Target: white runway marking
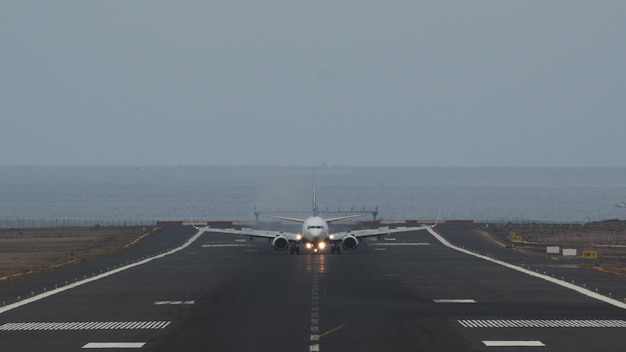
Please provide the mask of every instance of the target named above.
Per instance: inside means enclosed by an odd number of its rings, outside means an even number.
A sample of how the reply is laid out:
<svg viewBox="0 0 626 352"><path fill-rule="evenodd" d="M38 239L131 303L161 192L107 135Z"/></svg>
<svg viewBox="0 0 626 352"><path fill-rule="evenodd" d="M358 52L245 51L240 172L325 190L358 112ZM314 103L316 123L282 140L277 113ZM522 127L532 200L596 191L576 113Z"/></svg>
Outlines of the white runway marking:
<svg viewBox="0 0 626 352"><path fill-rule="evenodd" d="M420 242L397 242L395 243L392 242L388 243L372 243L369 245L376 246L428 246L432 245L430 243Z"/></svg>
<svg viewBox="0 0 626 352"><path fill-rule="evenodd" d="M113 322L51 322L7 323L0 326L0 331L49 331L53 330L57 331L94 330L146 330L165 329L170 323L170 321L115 321Z"/></svg>
<svg viewBox="0 0 626 352"><path fill-rule="evenodd" d="M154 304L157 305L191 305L195 304L195 301L191 300L192 301L155 301Z"/></svg>
<svg viewBox="0 0 626 352"><path fill-rule="evenodd" d="M83 346L82 349L118 349L135 348L133 349L142 348L145 344L145 342L130 342L126 343L118 342L91 342Z"/></svg>
<svg viewBox="0 0 626 352"><path fill-rule="evenodd" d="M319 331L320 320L319 297L319 258L314 256L313 263L311 270L312 277L311 300L311 315L310 332L312 333L310 336L310 341L317 342L320 336L318 335ZM312 343L309 347L309 351L320 352L320 347L318 343Z"/></svg>
<svg viewBox="0 0 626 352"><path fill-rule="evenodd" d="M46 292L0 308L0 314L4 313L11 310L40 300L85 284L105 278L134 267L146 264L154 260L162 258L175 253L188 247L200 237L205 232L201 228L196 234L180 246L167 252L139 261L135 263L118 268L90 278L83 280L52 290Z"/></svg>
<svg viewBox="0 0 626 352"><path fill-rule="evenodd" d="M546 345L541 342L542 341L481 341L488 347L511 347L515 346L528 347L541 347Z"/></svg>
<svg viewBox="0 0 626 352"><path fill-rule="evenodd" d="M426 230L434 237L445 246L460 252L488 261L526 274L546 281L551 282L571 290L573 290L589 297L612 305L626 310L626 303L621 302L579 286L542 274L499 260L483 255L471 252L471 251L453 245L431 228L427 227Z"/></svg>
<svg viewBox="0 0 626 352"><path fill-rule="evenodd" d="M468 304L477 303L475 300L471 299L435 299L434 301L435 303L446 304L448 303L453 304Z"/></svg>
<svg viewBox="0 0 626 352"><path fill-rule="evenodd" d="M464 327L469 328L626 328L626 321L622 320L505 320L499 319L501 320L461 320L457 321Z"/></svg>

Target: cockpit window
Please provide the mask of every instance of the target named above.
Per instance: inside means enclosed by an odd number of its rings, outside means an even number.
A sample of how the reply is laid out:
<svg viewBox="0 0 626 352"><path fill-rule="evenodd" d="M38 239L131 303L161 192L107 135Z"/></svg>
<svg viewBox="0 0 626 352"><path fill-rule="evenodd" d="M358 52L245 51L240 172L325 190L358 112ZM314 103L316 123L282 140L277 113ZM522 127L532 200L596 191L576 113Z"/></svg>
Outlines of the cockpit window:
<svg viewBox="0 0 626 352"><path fill-rule="evenodd" d="M307 228L308 229L323 229L323 226L312 225L308 225Z"/></svg>

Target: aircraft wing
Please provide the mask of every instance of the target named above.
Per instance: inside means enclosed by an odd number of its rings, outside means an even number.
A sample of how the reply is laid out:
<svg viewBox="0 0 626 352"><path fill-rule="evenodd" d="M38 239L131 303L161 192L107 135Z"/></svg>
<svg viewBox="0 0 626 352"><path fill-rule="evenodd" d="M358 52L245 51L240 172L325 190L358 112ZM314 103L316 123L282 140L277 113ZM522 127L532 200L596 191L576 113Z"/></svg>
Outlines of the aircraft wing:
<svg viewBox="0 0 626 352"><path fill-rule="evenodd" d="M328 223L330 223L336 221L352 218L363 216L365 214L356 214L352 215L337 217L324 220Z"/></svg>
<svg viewBox="0 0 626 352"><path fill-rule="evenodd" d="M265 217L277 219L282 220L290 221L300 223L304 223L305 220L301 219L287 217L270 215L262 215Z"/></svg>
<svg viewBox="0 0 626 352"><path fill-rule="evenodd" d="M256 230L248 228L237 229L217 228L208 227L204 227L201 229L206 232L233 234L238 235L255 237L272 239L276 237L281 235L285 237L291 241L298 241L300 240L295 233L289 232L285 232L266 230Z"/></svg>
<svg viewBox="0 0 626 352"><path fill-rule="evenodd" d="M353 236L357 238L361 238L373 236L379 236L386 235L394 233L409 232L413 231L424 230L430 226L424 225L416 227L400 227L396 228L382 227L374 229L367 229L346 231L340 232L332 233L332 241L338 241L348 236Z"/></svg>

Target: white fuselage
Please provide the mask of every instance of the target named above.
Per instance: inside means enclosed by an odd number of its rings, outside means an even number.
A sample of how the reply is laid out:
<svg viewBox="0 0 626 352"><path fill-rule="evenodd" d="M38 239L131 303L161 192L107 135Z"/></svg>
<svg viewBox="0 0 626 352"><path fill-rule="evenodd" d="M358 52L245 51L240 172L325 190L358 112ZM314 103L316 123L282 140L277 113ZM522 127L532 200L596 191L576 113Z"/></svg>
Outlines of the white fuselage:
<svg viewBox="0 0 626 352"><path fill-rule="evenodd" d="M302 241L306 243L312 243L316 248L319 243L323 242L327 244L330 236L327 222L322 218L318 216L313 216L304 220L302 227Z"/></svg>

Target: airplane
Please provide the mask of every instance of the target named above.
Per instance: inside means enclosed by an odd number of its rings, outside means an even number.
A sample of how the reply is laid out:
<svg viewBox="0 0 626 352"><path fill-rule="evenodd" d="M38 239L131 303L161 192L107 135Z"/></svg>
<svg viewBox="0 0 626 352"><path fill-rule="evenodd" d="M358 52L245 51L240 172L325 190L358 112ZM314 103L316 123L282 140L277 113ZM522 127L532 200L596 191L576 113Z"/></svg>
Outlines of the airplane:
<svg viewBox="0 0 626 352"><path fill-rule="evenodd" d="M350 251L355 250L363 238L375 236L382 236L394 233L415 231L427 229L427 225L415 227L400 227L396 228L382 227L374 229L362 229L330 233L329 223L341 220L363 216L365 214L358 214L325 219L320 216L316 201L316 178L314 172L313 181L312 216L302 219L279 216L265 215L267 217L294 222L302 223L301 231L296 233L266 230L256 230L248 228L236 229L212 228L208 226L201 228L194 226L194 228L208 232L236 234L245 236L269 239L273 248L278 251L290 251L290 254L300 254L300 245L316 254L330 247L331 254L341 254L341 250ZM435 227L437 223L430 226Z"/></svg>

